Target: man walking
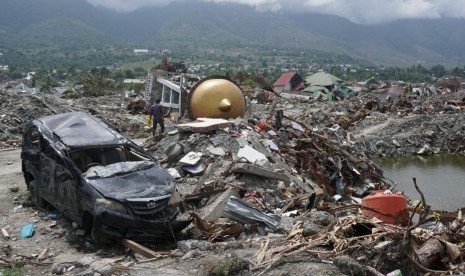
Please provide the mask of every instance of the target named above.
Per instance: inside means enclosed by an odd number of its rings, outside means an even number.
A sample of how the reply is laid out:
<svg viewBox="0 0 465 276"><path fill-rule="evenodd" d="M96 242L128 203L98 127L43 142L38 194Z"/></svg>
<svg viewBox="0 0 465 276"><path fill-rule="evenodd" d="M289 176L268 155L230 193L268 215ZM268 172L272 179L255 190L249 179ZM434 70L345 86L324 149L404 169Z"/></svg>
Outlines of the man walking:
<svg viewBox="0 0 465 276"><path fill-rule="evenodd" d="M164 134L164 116L167 114L164 114L163 106L160 103L160 99L156 99L154 104L150 107L150 115L153 119L153 131L152 133L154 137L156 133L157 124L161 125L160 126L160 134Z"/></svg>

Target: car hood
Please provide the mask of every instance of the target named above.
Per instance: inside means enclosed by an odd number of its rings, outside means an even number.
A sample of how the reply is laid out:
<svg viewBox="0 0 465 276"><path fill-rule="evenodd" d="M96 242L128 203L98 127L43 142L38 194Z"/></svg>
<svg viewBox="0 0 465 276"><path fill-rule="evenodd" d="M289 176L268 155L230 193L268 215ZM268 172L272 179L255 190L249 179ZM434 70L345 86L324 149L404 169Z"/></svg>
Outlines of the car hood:
<svg viewBox="0 0 465 276"><path fill-rule="evenodd" d="M117 163L105 166L99 166L91 167L88 171L83 174L91 186L93 187L105 197L116 199L122 201L133 198L152 198L170 194L174 191L175 181L173 177L164 169L160 166L150 161L141 161L137 162L125 162Z"/></svg>

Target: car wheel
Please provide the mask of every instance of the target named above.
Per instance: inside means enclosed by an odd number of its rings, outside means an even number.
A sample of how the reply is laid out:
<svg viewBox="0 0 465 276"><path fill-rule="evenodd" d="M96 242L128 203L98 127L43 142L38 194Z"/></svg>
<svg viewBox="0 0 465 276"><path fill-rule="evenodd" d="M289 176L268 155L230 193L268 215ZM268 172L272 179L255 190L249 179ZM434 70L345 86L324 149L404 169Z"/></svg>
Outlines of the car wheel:
<svg viewBox="0 0 465 276"><path fill-rule="evenodd" d="M45 206L45 202L39 194L37 190L37 183L35 180L31 180L29 183L29 190L31 198L31 200L36 206L40 208L44 208Z"/></svg>
<svg viewBox="0 0 465 276"><path fill-rule="evenodd" d="M96 245L103 246L111 244L113 242L114 242L113 240L107 237L106 237L101 233L97 231L97 227L94 227L96 222L95 223L95 219L90 230L91 237L92 239Z"/></svg>
<svg viewBox="0 0 465 276"><path fill-rule="evenodd" d="M106 246L111 244L115 242L111 239L105 237L101 234L100 233L96 233L92 227L91 236L91 237L95 244L99 246Z"/></svg>

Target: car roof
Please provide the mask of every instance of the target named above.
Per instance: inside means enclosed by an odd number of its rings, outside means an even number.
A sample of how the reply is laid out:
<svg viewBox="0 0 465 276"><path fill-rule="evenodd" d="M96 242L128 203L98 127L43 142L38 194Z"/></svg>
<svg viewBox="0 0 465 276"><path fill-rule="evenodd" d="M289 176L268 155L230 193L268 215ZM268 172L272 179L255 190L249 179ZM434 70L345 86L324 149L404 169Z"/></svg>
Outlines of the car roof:
<svg viewBox="0 0 465 276"><path fill-rule="evenodd" d="M69 113L64 113L47 116L37 119L37 120L41 122L53 133L60 138L64 144L72 148L91 146L95 145L95 146L123 144L127 143L128 141L123 135L113 129L101 120L85 112L67 112Z"/></svg>

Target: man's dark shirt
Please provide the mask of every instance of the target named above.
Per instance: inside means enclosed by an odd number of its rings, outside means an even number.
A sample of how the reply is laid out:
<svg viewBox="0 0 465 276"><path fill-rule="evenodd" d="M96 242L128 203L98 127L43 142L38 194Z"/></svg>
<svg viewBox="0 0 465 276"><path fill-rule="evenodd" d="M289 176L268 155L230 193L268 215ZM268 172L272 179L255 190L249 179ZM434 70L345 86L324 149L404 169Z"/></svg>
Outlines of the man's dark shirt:
<svg viewBox="0 0 465 276"><path fill-rule="evenodd" d="M154 103L156 104L152 105L150 110L152 115L155 121L156 120L162 118L163 112L163 106L160 104Z"/></svg>

